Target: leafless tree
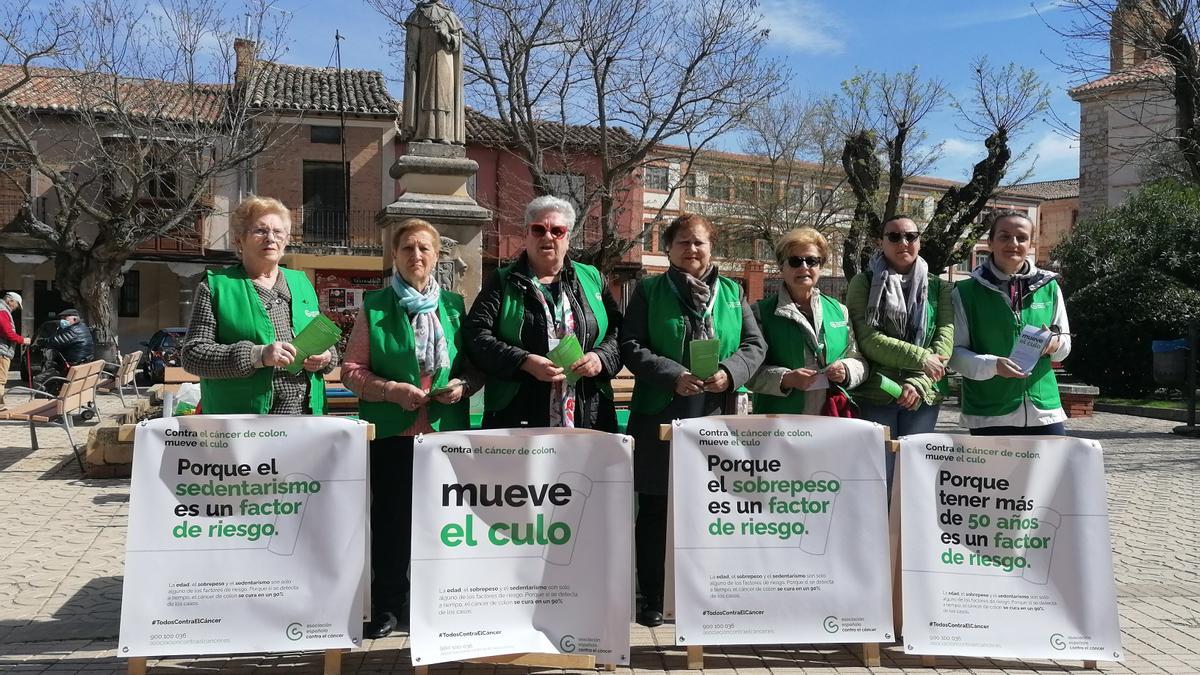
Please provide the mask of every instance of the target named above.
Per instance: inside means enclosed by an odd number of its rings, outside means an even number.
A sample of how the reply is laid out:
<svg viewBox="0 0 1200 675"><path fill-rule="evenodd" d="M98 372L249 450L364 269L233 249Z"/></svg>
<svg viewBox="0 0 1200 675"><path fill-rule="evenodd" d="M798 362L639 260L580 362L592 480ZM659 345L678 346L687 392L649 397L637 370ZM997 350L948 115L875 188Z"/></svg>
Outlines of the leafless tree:
<svg viewBox="0 0 1200 675"><path fill-rule="evenodd" d="M1200 35L1200 7L1192 0L1065 0L1068 20L1052 27L1067 43L1069 58L1058 66L1080 85L1112 75L1122 76L1117 91L1081 92L1079 100L1095 99L1126 130L1117 138L1087 138L1089 143L1106 145L1111 158L1140 170L1146 179L1167 176L1190 182L1200 182L1200 54L1196 50ZM1059 122L1067 131L1076 131L1074 122Z"/></svg>
<svg viewBox="0 0 1200 675"><path fill-rule="evenodd" d="M1015 161L1009 140L1048 107L1049 89L1031 70L1012 64L997 68L981 57L974 62L971 94L961 101L950 96L940 81L921 78L916 68L894 75L864 71L845 83L837 108L846 139L841 161L855 198L854 214L843 251L842 268L848 278L863 269L883 223L895 215L905 183L915 175L925 172L941 158L941 144L929 144L922 123L928 114L949 104L959 116L964 133L981 139L985 156L974 165L970 179L963 185L950 188L939 198L922 235L922 256L937 273L967 257L985 228L979 217Z"/></svg>
<svg viewBox="0 0 1200 675"><path fill-rule="evenodd" d="M689 0L461 0L454 4L467 30L465 60L470 99L482 111L499 119L515 150L529 168L537 194L560 192L555 173L586 176L576 184L581 221L596 220L600 235L593 241L576 241L581 256L609 269L646 234L648 227L633 233L619 229L623 212L643 209L641 204L627 204L628 190L648 162L673 159L685 166L715 138L741 124L750 110L779 87L780 68L760 54L768 35L754 1L718 0L702 3ZM405 10L385 0L368 0L395 28L393 39L401 37ZM669 140L676 149L663 153L661 146ZM672 193L683 184L673 180Z"/></svg>
<svg viewBox="0 0 1200 675"><path fill-rule="evenodd" d="M717 161L702 157L710 186L716 178L731 188L730 200L704 203L705 214L718 218L726 233L741 241L760 241L770 251L778 238L791 229L807 226L823 232L835 229L846 222L854 204L840 162L840 153L843 137L832 122L825 101L813 101L797 97L767 102L751 111L742 127L742 159Z"/></svg>
<svg viewBox="0 0 1200 675"><path fill-rule="evenodd" d="M212 209L213 184L268 147L278 135L272 121L248 105L244 90L233 86L232 41L237 27L224 20L217 0L168 0L153 6L130 0L91 0L81 3L55 1L41 10L29 1L0 18L0 46L5 66L0 66L0 169L36 179L20 181L26 199L17 224L47 248L55 261L56 284L68 301L79 306L105 354L115 346L114 291L122 284L122 268L140 243L158 237L196 238L198 224ZM260 46L282 48L282 25L260 5L249 9ZM49 186L34 193L33 184Z"/></svg>

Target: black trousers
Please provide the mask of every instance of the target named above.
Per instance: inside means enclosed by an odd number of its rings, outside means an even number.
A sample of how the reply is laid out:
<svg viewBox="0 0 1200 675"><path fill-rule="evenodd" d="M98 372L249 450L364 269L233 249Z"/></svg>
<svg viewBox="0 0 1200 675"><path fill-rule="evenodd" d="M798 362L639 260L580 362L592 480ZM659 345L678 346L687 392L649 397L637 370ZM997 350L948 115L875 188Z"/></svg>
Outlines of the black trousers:
<svg viewBox="0 0 1200 675"><path fill-rule="evenodd" d="M411 542L413 459L413 436L393 436L372 441L370 445L371 533L371 560L372 574L371 593L373 614L390 611L400 616L406 603L409 589L408 569L411 555Z"/></svg>
<svg viewBox="0 0 1200 675"><path fill-rule="evenodd" d="M653 609L661 611L663 601L667 530L668 496L638 493L638 510L635 527L636 562L637 580L644 604Z"/></svg>

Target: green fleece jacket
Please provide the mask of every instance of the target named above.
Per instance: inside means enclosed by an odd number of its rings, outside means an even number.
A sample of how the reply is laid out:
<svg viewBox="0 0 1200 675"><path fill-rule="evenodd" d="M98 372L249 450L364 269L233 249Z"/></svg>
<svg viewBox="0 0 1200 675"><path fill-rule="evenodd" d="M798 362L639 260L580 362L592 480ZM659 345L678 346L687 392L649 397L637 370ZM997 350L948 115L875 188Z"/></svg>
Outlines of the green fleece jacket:
<svg viewBox="0 0 1200 675"><path fill-rule="evenodd" d="M927 332L926 345L918 346L900 339L890 337L867 323L866 314L871 282L870 274L863 272L854 277L848 286L846 302L861 353L870 364L871 375L854 393L855 400L884 405L895 400L880 388L881 374L902 385L909 384L914 387L925 404L934 405L941 402L942 394L937 384L922 371L924 362L932 353L949 357L953 349L954 311L952 300L952 284L932 275L928 277L931 294L935 286L939 291L929 300L937 303L933 329Z"/></svg>

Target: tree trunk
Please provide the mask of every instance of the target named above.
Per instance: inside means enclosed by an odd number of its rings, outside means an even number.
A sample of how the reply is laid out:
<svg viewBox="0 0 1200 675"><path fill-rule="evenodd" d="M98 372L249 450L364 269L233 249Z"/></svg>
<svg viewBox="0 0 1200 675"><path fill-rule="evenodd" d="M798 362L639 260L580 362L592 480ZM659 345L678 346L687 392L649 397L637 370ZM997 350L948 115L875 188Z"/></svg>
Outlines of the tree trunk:
<svg viewBox="0 0 1200 675"><path fill-rule="evenodd" d="M855 213L843 245L842 266L844 276L849 279L856 275L865 266L867 243L871 233L878 229L880 222L874 206L874 199L879 190L882 168L875 152L875 140L872 133L863 131L847 139L842 154L842 164L855 197Z"/></svg>
<svg viewBox="0 0 1200 675"><path fill-rule="evenodd" d="M95 357L114 362L120 348L117 343L116 320L114 309L114 289L119 288L122 280L121 270L127 258L109 259L97 259L91 255L91 251L76 249L66 253L60 253L56 262L56 281L64 298L80 311L84 321L92 331L95 342Z"/></svg>

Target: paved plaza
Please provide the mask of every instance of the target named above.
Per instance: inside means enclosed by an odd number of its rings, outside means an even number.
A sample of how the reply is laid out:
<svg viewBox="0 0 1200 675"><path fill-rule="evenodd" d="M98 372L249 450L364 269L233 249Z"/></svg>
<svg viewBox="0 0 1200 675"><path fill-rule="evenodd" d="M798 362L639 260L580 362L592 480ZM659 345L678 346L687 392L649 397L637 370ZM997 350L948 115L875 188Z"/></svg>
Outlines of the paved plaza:
<svg viewBox="0 0 1200 675"><path fill-rule="evenodd" d="M40 451L31 451L28 426L0 421L0 620L0 672L125 672L125 662L116 657L129 487L128 479L83 479L70 453L65 433L56 429L39 430ZM1175 423L1099 412L1094 418L1067 422L1073 434L1099 440L1105 448L1117 586L1126 662L1099 664L1102 671L1118 673L1200 673L1200 441L1169 434ZM884 650L883 667L867 669L844 647L773 647L708 648L704 671L711 673L1016 673L1082 670L1081 662L1036 662L943 658L936 670L922 667L897 646ZM151 659L153 673L216 671L243 673L272 667L297 672L320 672L321 654ZM671 625L652 630L633 625L633 669L641 674L685 670L684 649L674 646ZM343 670L348 673L373 673L411 670L405 636L397 635L345 655ZM518 673L527 669L454 664L447 670ZM956 431L957 410L943 410L941 430ZM112 414L118 406L115 396L101 396L101 410Z"/></svg>

